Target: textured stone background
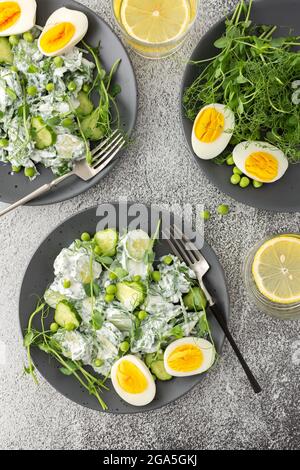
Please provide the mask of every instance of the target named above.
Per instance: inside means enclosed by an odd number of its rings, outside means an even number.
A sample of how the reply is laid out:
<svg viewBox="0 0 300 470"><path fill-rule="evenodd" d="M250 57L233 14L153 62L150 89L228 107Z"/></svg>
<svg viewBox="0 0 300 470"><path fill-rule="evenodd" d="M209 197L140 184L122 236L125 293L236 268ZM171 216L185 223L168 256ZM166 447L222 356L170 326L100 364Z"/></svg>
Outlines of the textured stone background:
<svg viewBox="0 0 300 470"><path fill-rule="evenodd" d="M190 157L180 127L178 108L179 90L186 59L203 33L237 2L220 0L201 0L201 9L196 27L182 50L172 58L162 61L147 61L131 53L131 57L136 71L139 91L139 112L136 129L136 140L112 174L87 193L64 203L46 207L22 208L0 220L1 279L0 294L0 391L1 401L0 424L0 448L85 449L247 449L252 448L291 449L300 448L300 422L299 417L300 327L299 322L282 323L271 319L260 313L248 303L240 277L241 263L250 247L261 237L279 231L299 231L299 214L274 214L249 208L229 200L210 184ZM37 388L29 378L22 377L22 369L25 358L18 325L18 294L25 269L40 240L62 220L81 209L109 200L116 200L118 196L126 196L131 200L162 203L202 203L213 212L219 203L230 203L231 213L225 218L214 217L206 226L205 236L216 251L225 269L232 301L231 329L265 391L260 395L255 397L227 342L219 365L200 385L182 399L158 411L132 416L117 416L101 414L76 405L56 393L43 379ZM105 0L85 0L81 1L96 11L114 27L109 2Z"/></svg>

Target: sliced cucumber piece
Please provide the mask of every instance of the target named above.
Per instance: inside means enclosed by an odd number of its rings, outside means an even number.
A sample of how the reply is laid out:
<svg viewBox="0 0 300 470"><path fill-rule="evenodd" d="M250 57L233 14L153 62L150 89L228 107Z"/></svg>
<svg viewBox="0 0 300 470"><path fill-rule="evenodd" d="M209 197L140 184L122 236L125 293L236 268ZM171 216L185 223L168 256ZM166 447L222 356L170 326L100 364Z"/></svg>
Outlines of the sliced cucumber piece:
<svg viewBox="0 0 300 470"><path fill-rule="evenodd" d="M163 361L163 357L164 357L162 352L158 352L156 353L149 353L145 355L145 361L146 365L150 368L152 364L153 363L159 361Z"/></svg>
<svg viewBox="0 0 300 470"><path fill-rule="evenodd" d="M69 302L67 300L63 300L57 304L54 317L55 322L60 326L64 328L67 325L74 325L74 328L78 328L81 322L81 319L77 311L73 305Z"/></svg>
<svg viewBox="0 0 300 470"><path fill-rule="evenodd" d="M56 140L56 134L53 129L46 125L42 118L39 116L33 117L31 121L33 133L34 141L35 139L36 148L42 150L55 144Z"/></svg>
<svg viewBox="0 0 300 470"><path fill-rule="evenodd" d="M99 111L97 108L95 111L94 111L89 115L85 117L84 118L81 122L81 124L82 130L86 138L93 141L97 141L103 138L105 134L105 129L101 126L99 126L98 121L99 115L98 117Z"/></svg>
<svg viewBox="0 0 300 470"><path fill-rule="evenodd" d="M105 256L114 256L116 252L116 248L118 241L118 234L116 230L112 229L106 229L96 233L94 239L97 244L101 250L101 254Z"/></svg>
<svg viewBox="0 0 300 470"><path fill-rule="evenodd" d="M125 281L116 284L117 289L116 296L119 301L129 310L133 310L143 303L145 298L145 289L143 284L138 282L125 282Z"/></svg>
<svg viewBox="0 0 300 470"><path fill-rule="evenodd" d="M194 287L183 297L183 301L186 308L190 311L202 311L204 307L205 308L207 304L207 300L204 293L200 287Z"/></svg>
<svg viewBox="0 0 300 470"><path fill-rule="evenodd" d="M136 261L142 261L148 249L149 251L151 241L147 233L142 230L133 230L128 233L126 241L126 250L129 257Z"/></svg>
<svg viewBox="0 0 300 470"><path fill-rule="evenodd" d="M79 105L76 109L76 111L79 117L82 117L87 116L92 113L93 109L93 104L86 93L82 91L81 90L78 94L77 98L78 98L80 104Z"/></svg>
<svg viewBox="0 0 300 470"><path fill-rule="evenodd" d="M0 63L13 64L13 55L11 46L9 42L8 38L4 37L0 37Z"/></svg>
<svg viewBox="0 0 300 470"><path fill-rule="evenodd" d="M157 378L158 379L162 381L167 381L172 379L172 376L166 371L163 360L159 360L159 361L153 361L150 367L152 372Z"/></svg>

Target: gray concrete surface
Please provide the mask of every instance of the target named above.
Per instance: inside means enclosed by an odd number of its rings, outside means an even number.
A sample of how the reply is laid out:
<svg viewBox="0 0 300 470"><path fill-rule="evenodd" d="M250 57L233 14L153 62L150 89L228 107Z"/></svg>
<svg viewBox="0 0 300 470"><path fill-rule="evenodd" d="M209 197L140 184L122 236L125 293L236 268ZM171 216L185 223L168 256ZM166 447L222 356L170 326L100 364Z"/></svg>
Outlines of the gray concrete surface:
<svg viewBox="0 0 300 470"><path fill-rule="evenodd" d="M0 220L1 279L0 294L0 389L1 402L0 423L0 447L6 449L210 449L297 449L300 443L299 396L300 348L300 322L282 323L266 317L249 304L241 280L241 263L249 249L258 239L274 232L299 230L299 214L273 214L249 208L230 200L211 185L189 156L180 127L178 111L179 87L186 60L201 35L221 16L233 6L233 1L201 0L200 16L195 29L182 50L172 58L157 62L147 61L131 53L139 88L139 113L135 132L136 139L112 174L87 193L64 203L46 207L22 208ZM25 268L41 239L61 221L79 210L99 202L116 200L118 196L127 196L130 200L161 203L202 203L213 212L219 203L229 203L232 211L225 219L215 215L206 226L205 236L220 258L227 276L232 303L231 329L248 361L264 389L261 395L255 397L227 342L219 365L202 383L182 399L158 411L132 416L118 416L101 414L78 406L59 395L41 378L38 388L28 378L21 376L25 358L18 325L18 294ZM113 25L109 2L105 0L86 0L82 2L96 11Z"/></svg>

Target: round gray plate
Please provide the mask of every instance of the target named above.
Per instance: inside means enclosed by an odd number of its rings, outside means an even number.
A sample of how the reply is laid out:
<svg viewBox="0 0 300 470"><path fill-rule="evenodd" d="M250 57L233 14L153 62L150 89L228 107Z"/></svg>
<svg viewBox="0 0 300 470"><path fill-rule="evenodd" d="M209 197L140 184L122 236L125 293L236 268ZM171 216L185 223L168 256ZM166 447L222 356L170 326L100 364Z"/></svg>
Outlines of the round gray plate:
<svg viewBox="0 0 300 470"><path fill-rule="evenodd" d="M300 197L299 192L300 170L300 165L290 165L286 175L276 183L272 184L267 184L258 190L255 190L251 187L243 189L230 183L230 177L232 170L226 165L217 165L211 162L199 159L193 151L191 144L191 136L193 123L185 117L183 106L181 106L182 125L188 145L198 164L212 182L222 191L238 201L254 207L276 211L292 212L300 210ZM252 10L251 20L257 24L265 24L278 25L278 36L288 35L292 29L292 34L300 34L300 25L299 21L300 9L300 4L298 0L259 0L254 2ZM225 29L224 18L211 28L206 35L202 38L192 54L190 61L196 61L201 59L205 59L215 56L217 50L214 46L214 41L224 33ZM181 104L184 91L197 78L200 68L189 63L184 74L181 90Z"/></svg>
<svg viewBox="0 0 300 470"><path fill-rule="evenodd" d="M19 306L20 325L23 334L27 326L29 317L36 307L37 297L41 298L47 287L53 280L53 263L62 248L67 246L84 231L94 233L97 225L101 219L96 213L97 207L83 211L68 219L51 232L42 243L32 258L26 271L21 288ZM134 413L156 409L169 403L180 397L205 378L205 375L180 379L173 379L168 382L157 382L157 392L155 400L145 407L134 407L122 401L115 392L109 381L110 392L103 392L103 397L109 408L109 412L116 413ZM57 363L53 360L49 360L49 356L36 348L32 348L32 354L35 365L44 378L60 393L79 404L97 410L101 412L101 408L96 399L88 394L73 377L67 377L59 372ZM205 242L202 252L212 267L205 278L207 285L228 320L230 311L229 298L223 270L213 250ZM224 335L214 318L209 317L212 333L218 351L220 354L224 340ZM166 240L158 240L155 249L157 259L171 251ZM116 213L127 211L126 206L119 204L113 204L116 209ZM165 211L152 208L152 212L158 217ZM129 223L137 216L133 215L128 217ZM49 315L48 324L53 316ZM34 325L39 328L39 321ZM148 208L148 214L150 214L150 208ZM129 203L128 208L133 206ZM149 233L151 232L149 222Z"/></svg>
<svg viewBox="0 0 300 470"><path fill-rule="evenodd" d="M88 32L85 38L88 43L95 46L101 41L101 60L106 70L109 70L113 64L117 59L121 59L121 63L113 81L121 86L122 91L118 97L117 102L119 107L122 127L127 134L130 134L134 127L137 113L137 86L134 72L130 60L124 47L121 42L105 21L98 16L88 8L72 0L65 1L59 0L37 0L37 24L44 25L47 19L53 11L63 6L82 11L87 15L89 22L89 27ZM40 174L32 183L22 173L11 175L11 165L0 163L0 202L12 203L28 194L42 185L52 180L54 176L51 171L40 165L38 167ZM90 181L86 182L76 177L71 177L61 184L51 192L44 196L32 202L31 205L40 205L56 203L73 197L85 191L97 183L112 169L116 163L115 161L102 172ZM122 151L119 156L122 158Z"/></svg>

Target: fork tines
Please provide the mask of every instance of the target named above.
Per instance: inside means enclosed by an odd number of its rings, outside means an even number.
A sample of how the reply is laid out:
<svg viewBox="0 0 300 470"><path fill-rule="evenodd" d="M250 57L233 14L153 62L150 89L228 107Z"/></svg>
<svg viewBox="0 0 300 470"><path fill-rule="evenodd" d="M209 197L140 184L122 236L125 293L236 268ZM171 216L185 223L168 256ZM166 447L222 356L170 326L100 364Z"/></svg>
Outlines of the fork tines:
<svg viewBox="0 0 300 470"><path fill-rule="evenodd" d="M124 136L119 132L116 129L112 134L97 146L92 152L92 165L95 170L99 171L103 169L114 157L121 149L125 145L126 141Z"/></svg>

